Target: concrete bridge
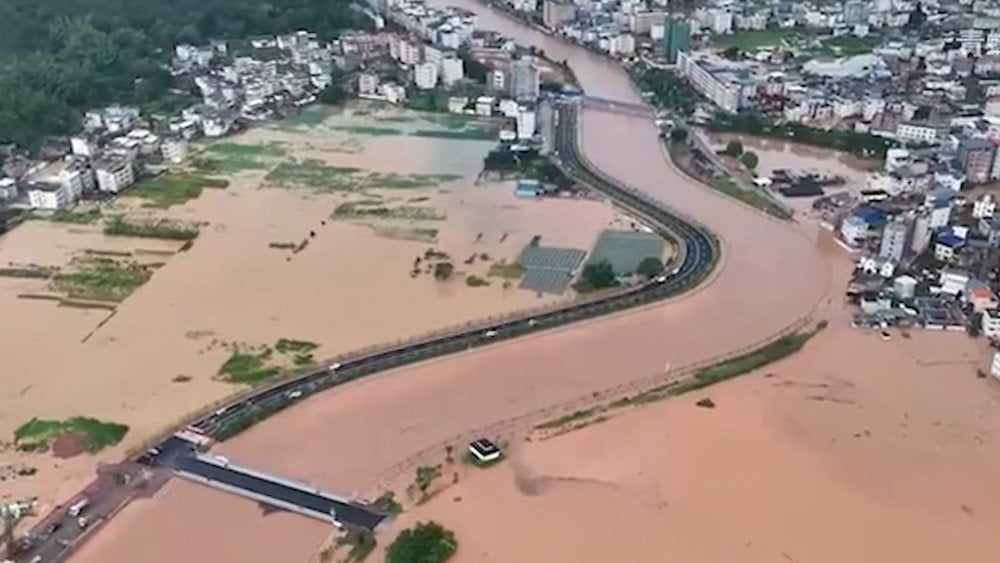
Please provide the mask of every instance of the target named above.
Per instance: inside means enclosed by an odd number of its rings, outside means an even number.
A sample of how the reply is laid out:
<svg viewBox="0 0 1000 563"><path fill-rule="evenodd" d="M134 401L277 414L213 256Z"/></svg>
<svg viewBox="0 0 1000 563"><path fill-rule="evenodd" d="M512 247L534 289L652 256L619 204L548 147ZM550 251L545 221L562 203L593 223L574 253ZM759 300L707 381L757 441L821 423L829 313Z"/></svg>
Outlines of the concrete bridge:
<svg viewBox="0 0 1000 563"><path fill-rule="evenodd" d="M581 96L583 106L587 108L639 117L655 118L655 112L650 106L643 104L638 104L588 95Z"/></svg>

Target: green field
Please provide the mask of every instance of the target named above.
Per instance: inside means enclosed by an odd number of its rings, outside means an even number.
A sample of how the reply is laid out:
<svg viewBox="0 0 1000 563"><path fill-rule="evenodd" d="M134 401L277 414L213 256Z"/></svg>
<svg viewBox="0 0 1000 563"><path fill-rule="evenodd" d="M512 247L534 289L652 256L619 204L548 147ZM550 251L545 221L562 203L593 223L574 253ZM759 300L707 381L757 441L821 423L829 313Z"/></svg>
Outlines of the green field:
<svg viewBox="0 0 1000 563"><path fill-rule="evenodd" d="M308 159L301 162L280 164L269 172L265 178L267 182L280 187L307 187L327 191L349 191L354 189L360 180L356 175L361 172L361 168L329 166L318 160Z"/></svg>
<svg viewBox="0 0 1000 563"><path fill-rule="evenodd" d="M526 270L524 266L517 262L508 263L504 262L498 262L491 265L488 271L487 275L491 277L499 277L507 279L520 279L524 274Z"/></svg>
<svg viewBox="0 0 1000 563"><path fill-rule="evenodd" d="M261 170L269 168L279 159L285 156L287 152L281 143L276 142L265 144L244 144L228 142L215 142L206 146L199 162L199 168L206 172L213 173L233 173L250 170Z"/></svg>
<svg viewBox="0 0 1000 563"><path fill-rule="evenodd" d="M255 385L280 375L280 369L269 364L274 351L269 347L265 347L260 351L245 350L237 345L230 356L218 371L218 375L230 382L244 384Z"/></svg>
<svg viewBox="0 0 1000 563"><path fill-rule="evenodd" d="M366 219L370 218L421 221L440 221L446 218L444 214L433 208L420 206L410 206L404 205L392 207L384 206L366 206L348 202L337 206L333 213L332 217L338 219Z"/></svg>
<svg viewBox="0 0 1000 563"><path fill-rule="evenodd" d="M92 258L76 259L71 263L69 272L55 274L52 280L53 289L74 299L120 302L151 278L152 272L148 267L128 260L119 260L108 258Z"/></svg>
<svg viewBox="0 0 1000 563"><path fill-rule="evenodd" d="M200 196L203 188L228 188L228 181L182 172L164 174L138 182L133 188L133 194L147 201L145 205L149 207L167 208L171 206L185 203Z"/></svg>
<svg viewBox="0 0 1000 563"><path fill-rule="evenodd" d="M91 454L119 443L130 429L127 425L105 422L93 418L83 417L75 417L64 421L40 419L35 418L17 428L14 432L14 441L19 449L33 450L45 447L53 439L62 434L75 434L81 437L85 450Z"/></svg>
<svg viewBox="0 0 1000 563"><path fill-rule="evenodd" d="M435 138L459 140L470 140L493 141L497 140L497 133L493 130L475 127L477 128L469 128L445 130L427 129L421 129L414 131L411 135L419 137Z"/></svg>
<svg viewBox="0 0 1000 563"><path fill-rule="evenodd" d="M808 38L799 31L794 29L766 29L760 30L741 31L737 33L725 35L713 35L711 40L713 45L721 49L735 47L743 51L752 51L767 47L789 46L800 44Z"/></svg>
<svg viewBox="0 0 1000 563"><path fill-rule="evenodd" d="M151 223L141 223L131 222L117 215L106 222L103 231L106 236L122 236L185 241L192 241L198 236L199 232L197 228L183 225L166 220L162 220Z"/></svg>
<svg viewBox="0 0 1000 563"><path fill-rule="evenodd" d="M61 209L50 213L33 210L26 213L23 216L25 220L41 220L61 223L82 224L89 224L95 222L101 218L101 212L96 209L85 211L74 211Z"/></svg>

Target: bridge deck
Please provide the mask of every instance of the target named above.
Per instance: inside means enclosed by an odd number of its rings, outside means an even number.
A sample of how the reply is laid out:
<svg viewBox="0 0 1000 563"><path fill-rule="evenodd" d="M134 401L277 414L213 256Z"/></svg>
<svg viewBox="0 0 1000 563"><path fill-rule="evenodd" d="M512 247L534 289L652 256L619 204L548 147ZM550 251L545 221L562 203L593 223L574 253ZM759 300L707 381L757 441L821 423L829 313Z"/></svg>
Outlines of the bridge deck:
<svg viewBox="0 0 1000 563"><path fill-rule="evenodd" d="M179 475L197 482L274 506L322 520L373 529L384 520L386 516L360 505L319 490L235 465L211 456L192 455L178 457L173 464Z"/></svg>

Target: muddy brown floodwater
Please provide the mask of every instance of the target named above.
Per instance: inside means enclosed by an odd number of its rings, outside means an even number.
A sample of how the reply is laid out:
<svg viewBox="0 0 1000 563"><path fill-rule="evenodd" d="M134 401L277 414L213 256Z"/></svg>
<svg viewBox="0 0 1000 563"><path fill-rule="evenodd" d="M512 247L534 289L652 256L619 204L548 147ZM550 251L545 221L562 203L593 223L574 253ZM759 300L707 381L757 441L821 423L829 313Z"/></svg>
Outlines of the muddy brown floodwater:
<svg viewBox="0 0 1000 563"><path fill-rule="evenodd" d="M404 485L415 466L405 461L409 454L436 447L483 426L500 435L512 430L503 422L601 389L748 346L814 311L832 326L796 357L753 376L639 411L550 441L512 446L510 463L471 476L405 515L382 539L383 546L405 524L431 517L458 531L460 549L455 561L661 561L667 556L694 563L724 561L989 561L998 546L993 534L999 513L987 500L1000 492L989 477L1000 455L995 440L997 391L974 376L975 359L984 351L962 334L921 334L889 343L846 328L848 315L837 297L851 265L828 236L810 224L785 224L766 217L685 179L664 158L652 122L589 110L584 113L583 149L597 167L697 218L721 238L724 258L714 281L697 292L669 302L378 375L311 398L217 448L229 458L336 491L371 495L384 484ZM177 558L196 560L204 545L216 550L242 521L251 527L227 559L265 562L280 544L297 551L321 544L327 532L305 521L299 529L274 516L259 517L253 503L220 498L223 494L199 488L189 495L161 494L109 525L108 539L86 547L75 560L96 562L141 560L141 549L171 550ZM459 4L480 14L480 24L542 48L551 58L568 60L587 92L611 98L636 100L626 76L610 62L527 29L467 0ZM177 515L195 513L219 497L218 517L186 520ZM708 394L719 404L714 410L695 408L693 401Z"/></svg>

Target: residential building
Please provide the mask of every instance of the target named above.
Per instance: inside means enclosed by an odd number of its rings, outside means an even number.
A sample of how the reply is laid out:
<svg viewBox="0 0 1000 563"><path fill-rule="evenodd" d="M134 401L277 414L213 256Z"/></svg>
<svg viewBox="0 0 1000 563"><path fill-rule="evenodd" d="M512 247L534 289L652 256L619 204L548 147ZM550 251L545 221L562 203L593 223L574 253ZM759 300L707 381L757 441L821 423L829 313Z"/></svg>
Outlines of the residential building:
<svg viewBox="0 0 1000 563"><path fill-rule="evenodd" d="M543 24L550 29L555 29L568 22L572 21L576 16L576 7L570 0L544 0L543 7Z"/></svg>
<svg viewBox="0 0 1000 563"><path fill-rule="evenodd" d="M526 58L522 58L514 61L511 65L511 87L510 92L516 101L521 102L535 102L539 96L540 80L539 71L531 59Z"/></svg>
<svg viewBox="0 0 1000 563"><path fill-rule="evenodd" d="M976 219L981 219L994 216L996 210L997 204L992 194L984 194L973 203L972 217Z"/></svg>
<svg viewBox="0 0 1000 563"><path fill-rule="evenodd" d="M28 190L28 196L29 204L32 208L52 210L63 209L70 206L73 201L70 196L67 189L64 185L53 183L42 183L40 182L29 185Z"/></svg>
<svg viewBox="0 0 1000 563"><path fill-rule="evenodd" d="M475 113L477 116L488 117L492 116L493 108L495 102L494 98L486 96L482 96L476 99L475 108Z"/></svg>
<svg viewBox="0 0 1000 563"><path fill-rule="evenodd" d="M748 105L742 86L728 70L717 62L701 55L697 56L680 50L677 59L677 69L679 73L690 81L693 87L723 110L732 113L737 112L740 108Z"/></svg>
<svg viewBox="0 0 1000 563"><path fill-rule="evenodd" d="M664 26L664 35L663 39L664 53L669 63L677 63L678 52L687 51L690 49L690 25L686 19L670 16L665 19Z"/></svg>
<svg viewBox="0 0 1000 563"><path fill-rule="evenodd" d="M377 91L379 83L379 79L377 75L370 73L361 73L358 77L358 91L359 95L374 95Z"/></svg>
<svg viewBox="0 0 1000 563"><path fill-rule="evenodd" d="M464 79L464 64L461 58L455 57L447 57L441 60L441 76L442 84L446 87L450 87Z"/></svg>
<svg viewBox="0 0 1000 563"><path fill-rule="evenodd" d="M853 26L866 23L868 19L868 4L862 0L849 0L843 4L843 15L844 23L849 26Z"/></svg>
<svg viewBox="0 0 1000 563"><path fill-rule="evenodd" d="M97 177L97 181L100 191L104 192L117 193L131 185L135 181L132 161L126 157L117 155L113 155L106 158L95 161L94 166Z"/></svg>
<svg viewBox="0 0 1000 563"><path fill-rule="evenodd" d="M938 136L942 129L937 126L924 123L914 122L902 122L897 125L896 132L896 138L904 142L927 143L932 144L938 141Z"/></svg>
<svg viewBox="0 0 1000 563"><path fill-rule="evenodd" d="M84 191L92 189L94 185L93 174L85 159L74 157L68 157L64 159L50 162L29 176L29 181L42 184L56 184L64 187L70 203L74 202L80 198Z"/></svg>
<svg viewBox="0 0 1000 563"><path fill-rule="evenodd" d="M710 25L711 29L714 34L727 34L732 32L733 24L733 13L727 9L714 9L710 11Z"/></svg>
<svg viewBox="0 0 1000 563"><path fill-rule="evenodd" d="M982 138L965 138L959 144L958 159L965 174L968 182L975 184L985 183L990 180L994 157L994 146L989 140Z"/></svg>
<svg viewBox="0 0 1000 563"><path fill-rule="evenodd" d="M983 335L990 338L996 338L1000 337L1000 309L993 308L983 311L981 322L981 330ZM994 358L994 363L997 361Z"/></svg>
<svg viewBox="0 0 1000 563"><path fill-rule="evenodd" d="M487 75L486 80L486 84L487 88L496 92L507 92L507 80L506 73L500 69L491 69Z"/></svg>
<svg viewBox="0 0 1000 563"><path fill-rule="evenodd" d="M169 138L164 140L161 146L162 157L167 161L174 164L180 164L185 160L187 153L187 143L184 139L178 138Z"/></svg>
<svg viewBox="0 0 1000 563"><path fill-rule="evenodd" d="M414 68L414 83L418 89L427 90L435 88L438 81L438 66L432 62L419 63Z"/></svg>
<svg viewBox="0 0 1000 563"><path fill-rule="evenodd" d="M534 110L522 107L519 111L516 121L517 136L519 140L531 139L535 135L536 129L536 114Z"/></svg>
<svg viewBox="0 0 1000 563"><path fill-rule="evenodd" d="M949 232L939 235L935 240L934 255L936 259L942 262L950 262L954 260L957 253L965 244L965 240L953 233Z"/></svg>
<svg viewBox="0 0 1000 563"><path fill-rule="evenodd" d="M846 217L842 223L840 231L842 240L852 247L860 247L867 239L873 228L880 226L884 223L886 217L885 212L880 209L869 207L858 208L851 216Z"/></svg>
<svg viewBox="0 0 1000 563"><path fill-rule="evenodd" d="M899 217L888 223L883 231L882 239L880 245L879 256L890 259L898 263L901 262L908 249L910 226L902 217Z"/></svg>
<svg viewBox="0 0 1000 563"><path fill-rule="evenodd" d="M3 177L5 178L0 178L0 201L17 199L18 194L18 187L15 179Z"/></svg>
<svg viewBox="0 0 1000 563"><path fill-rule="evenodd" d="M71 152L75 155L89 157L93 157L96 153L97 150L94 142L88 135L81 135L79 136L74 136L70 138L71 148Z"/></svg>

